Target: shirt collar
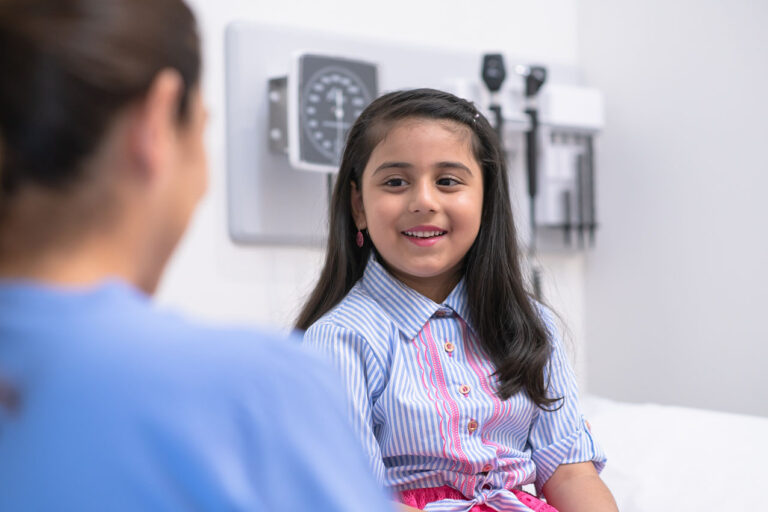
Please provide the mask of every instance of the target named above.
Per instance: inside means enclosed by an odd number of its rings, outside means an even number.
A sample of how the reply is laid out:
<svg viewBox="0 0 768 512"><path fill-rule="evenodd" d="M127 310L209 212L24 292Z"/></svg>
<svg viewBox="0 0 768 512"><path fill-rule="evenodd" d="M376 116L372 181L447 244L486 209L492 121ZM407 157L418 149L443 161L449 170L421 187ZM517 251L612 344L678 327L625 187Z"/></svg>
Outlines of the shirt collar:
<svg viewBox="0 0 768 512"><path fill-rule="evenodd" d="M443 304L451 309L466 322L468 326L472 327L470 320L470 314L467 297L466 286L463 276L462 278L445 300Z"/></svg>
<svg viewBox="0 0 768 512"><path fill-rule="evenodd" d="M407 286L390 274L376 258L372 252L360 283L368 293L390 317L408 340L415 338L427 322L436 312L448 308L468 323L469 311L467 305L465 285L463 277L442 304L438 304Z"/></svg>

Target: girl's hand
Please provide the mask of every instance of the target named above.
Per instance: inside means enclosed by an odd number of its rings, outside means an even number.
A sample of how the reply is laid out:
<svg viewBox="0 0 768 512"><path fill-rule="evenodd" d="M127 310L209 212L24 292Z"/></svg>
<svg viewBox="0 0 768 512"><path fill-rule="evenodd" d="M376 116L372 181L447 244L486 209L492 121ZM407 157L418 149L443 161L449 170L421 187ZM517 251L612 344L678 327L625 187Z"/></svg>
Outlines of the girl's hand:
<svg viewBox="0 0 768 512"><path fill-rule="evenodd" d="M561 512L618 512L618 508L612 495L600 478L592 462L560 465L543 487L543 492L547 502Z"/></svg>

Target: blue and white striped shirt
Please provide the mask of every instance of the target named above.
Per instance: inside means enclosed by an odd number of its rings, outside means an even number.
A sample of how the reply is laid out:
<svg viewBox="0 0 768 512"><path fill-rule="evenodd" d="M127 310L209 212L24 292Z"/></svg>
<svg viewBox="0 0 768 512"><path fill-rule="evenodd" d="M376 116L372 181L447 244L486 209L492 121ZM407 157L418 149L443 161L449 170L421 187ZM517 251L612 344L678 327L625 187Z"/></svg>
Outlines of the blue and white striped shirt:
<svg viewBox="0 0 768 512"><path fill-rule="evenodd" d="M534 482L538 492L560 464L593 461L599 472L605 464L605 456L591 435L580 413L576 380L558 335L552 334L553 351L546 371L551 378L549 395L564 397L563 407L550 413L537 407L523 391L502 402L495 394L497 382L494 365L483 356L471 324L463 279L441 305L434 302L392 277L373 256L360 280L339 304L306 330L303 342L328 356L340 372L348 393L351 416L379 482L395 491L448 485L462 492L470 501L443 500L430 505L427 510L465 511L482 502L501 511L530 511L509 490ZM550 313L543 312L549 332L556 333Z"/></svg>

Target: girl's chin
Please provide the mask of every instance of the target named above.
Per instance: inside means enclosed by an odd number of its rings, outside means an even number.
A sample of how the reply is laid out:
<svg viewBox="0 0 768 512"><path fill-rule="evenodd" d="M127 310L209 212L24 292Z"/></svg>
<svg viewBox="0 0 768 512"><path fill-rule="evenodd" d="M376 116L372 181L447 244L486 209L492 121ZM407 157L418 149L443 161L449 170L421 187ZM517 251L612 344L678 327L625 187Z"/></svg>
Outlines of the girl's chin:
<svg viewBox="0 0 768 512"><path fill-rule="evenodd" d="M394 274L405 279L430 281L443 279L450 280L456 277L452 267L442 266L403 266L394 269Z"/></svg>

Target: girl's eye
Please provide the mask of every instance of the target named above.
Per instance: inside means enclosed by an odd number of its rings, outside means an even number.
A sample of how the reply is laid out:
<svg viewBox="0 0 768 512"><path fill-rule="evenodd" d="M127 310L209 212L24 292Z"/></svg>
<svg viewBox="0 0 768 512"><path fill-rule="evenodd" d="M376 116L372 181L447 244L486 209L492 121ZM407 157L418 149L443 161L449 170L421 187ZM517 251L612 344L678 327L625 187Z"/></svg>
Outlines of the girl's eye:
<svg viewBox="0 0 768 512"><path fill-rule="evenodd" d="M459 181L452 177L444 177L437 180L437 184L440 186L453 186L461 183Z"/></svg>
<svg viewBox="0 0 768 512"><path fill-rule="evenodd" d="M405 180L401 178L391 178L385 182L384 183L385 186L392 187L399 187L405 185Z"/></svg>

